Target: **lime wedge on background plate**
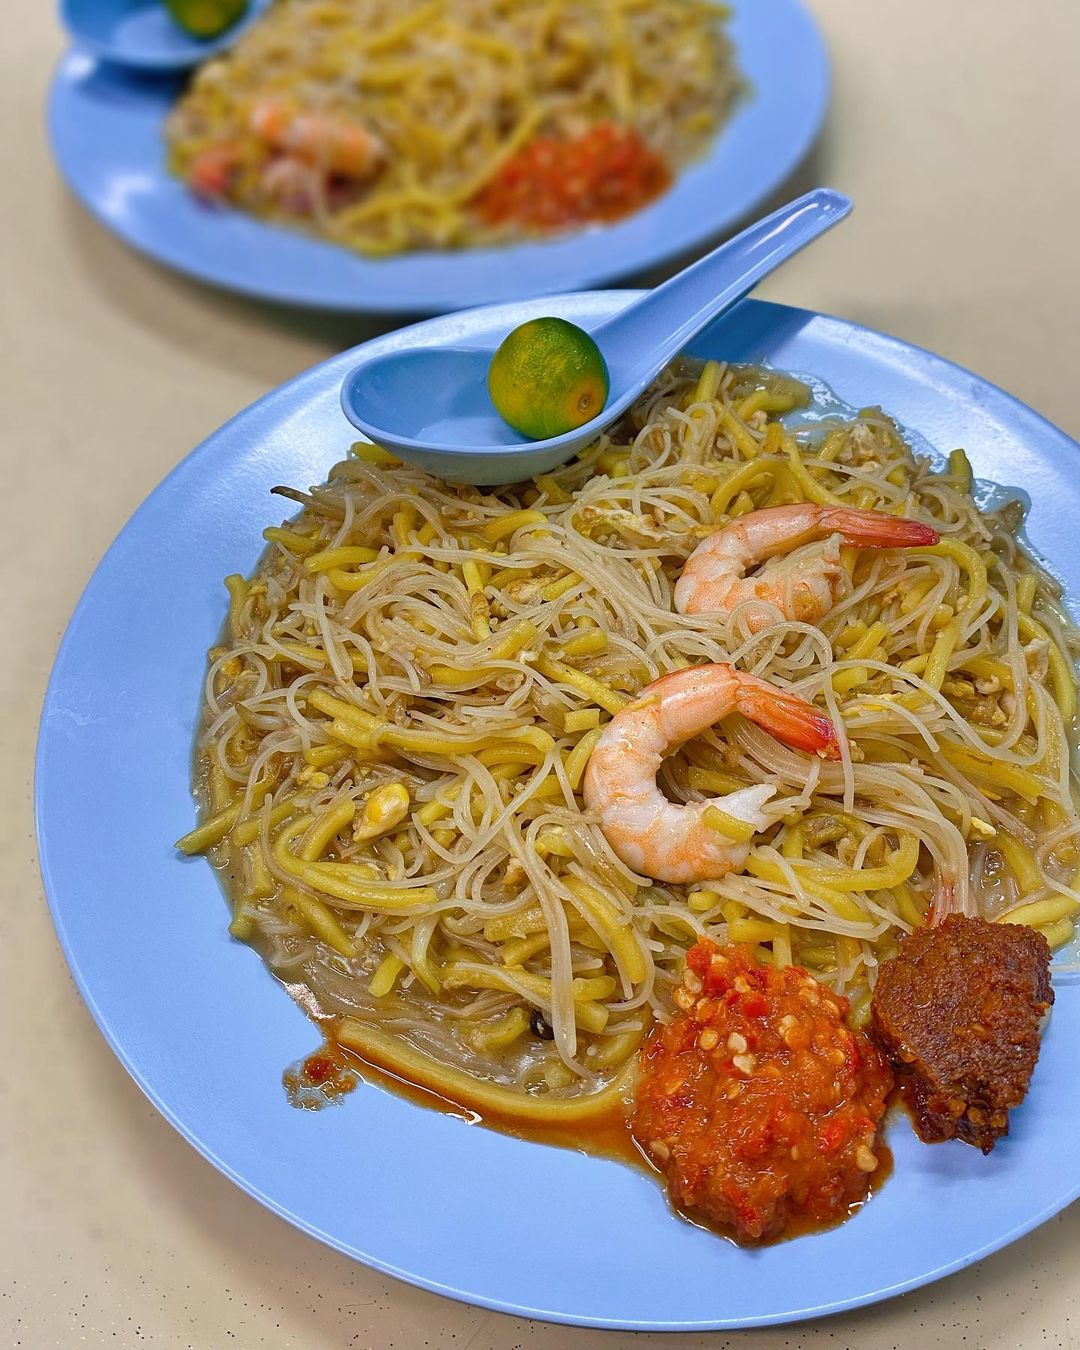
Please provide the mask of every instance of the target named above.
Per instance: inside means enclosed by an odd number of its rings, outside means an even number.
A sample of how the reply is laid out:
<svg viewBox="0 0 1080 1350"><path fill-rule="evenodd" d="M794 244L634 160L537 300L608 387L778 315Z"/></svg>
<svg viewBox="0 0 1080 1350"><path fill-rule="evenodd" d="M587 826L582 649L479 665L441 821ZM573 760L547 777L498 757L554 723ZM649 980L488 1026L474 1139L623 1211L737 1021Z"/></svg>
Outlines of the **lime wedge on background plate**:
<svg viewBox="0 0 1080 1350"><path fill-rule="evenodd" d="M220 36L238 21L248 9L250 0L164 0L165 7L175 22L187 33L195 38L210 39Z"/></svg>

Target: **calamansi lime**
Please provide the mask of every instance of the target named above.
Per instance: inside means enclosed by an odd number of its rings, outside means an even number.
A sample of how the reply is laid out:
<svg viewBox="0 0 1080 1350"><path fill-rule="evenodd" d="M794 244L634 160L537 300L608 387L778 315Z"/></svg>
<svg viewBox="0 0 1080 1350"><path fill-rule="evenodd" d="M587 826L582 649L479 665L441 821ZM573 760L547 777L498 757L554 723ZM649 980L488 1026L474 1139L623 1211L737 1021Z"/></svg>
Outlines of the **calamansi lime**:
<svg viewBox="0 0 1080 1350"><path fill-rule="evenodd" d="M248 7L250 0L164 0L167 10L176 23L191 36L202 39L217 38L240 19Z"/></svg>
<svg viewBox="0 0 1080 1350"><path fill-rule="evenodd" d="M488 391L497 411L512 428L533 440L546 439L577 428L597 416L605 406L609 385L607 365L595 341L584 330L561 318L545 317L528 321L512 331L496 351L488 371Z"/></svg>

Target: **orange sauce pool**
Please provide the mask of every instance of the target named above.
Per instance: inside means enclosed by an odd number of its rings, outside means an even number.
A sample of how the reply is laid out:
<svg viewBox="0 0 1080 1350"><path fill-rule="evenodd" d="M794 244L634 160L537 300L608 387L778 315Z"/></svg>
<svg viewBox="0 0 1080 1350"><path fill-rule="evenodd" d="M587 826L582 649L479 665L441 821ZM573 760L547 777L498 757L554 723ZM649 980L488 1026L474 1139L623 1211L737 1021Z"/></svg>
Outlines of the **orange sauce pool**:
<svg viewBox="0 0 1080 1350"><path fill-rule="evenodd" d="M334 1018L321 1021L324 1040L319 1048L286 1070L282 1078L289 1098L297 1107L313 1109L341 1100L362 1084L380 1087L418 1106L439 1111L465 1123L494 1130L524 1141L572 1149L587 1155L617 1161L644 1172L661 1185L672 1211L680 1218L739 1246L730 1230L711 1223L699 1213L682 1210L672 1200L659 1171L632 1134L629 1107L618 1103L586 1121L560 1125L525 1121L509 1114L494 1113L463 1095L452 1099L403 1077L393 1067L361 1054L336 1040ZM807 1215L790 1222L777 1242L833 1228L857 1212L881 1187L892 1172L892 1153L880 1138L875 1147L879 1165L869 1179L868 1194L829 1220L816 1222Z"/></svg>
<svg viewBox="0 0 1080 1350"><path fill-rule="evenodd" d="M292 1104L311 1109L342 1098L362 1082L381 1087L413 1103L448 1114L468 1124L482 1126L523 1140L564 1147L654 1170L640 1152L631 1134L628 1114L618 1103L584 1122L572 1125L525 1121L513 1115L494 1112L465 1097L452 1099L405 1078L393 1067L364 1055L336 1040L335 1024L331 1019L322 1025L324 1040L320 1048L286 1070L283 1080Z"/></svg>

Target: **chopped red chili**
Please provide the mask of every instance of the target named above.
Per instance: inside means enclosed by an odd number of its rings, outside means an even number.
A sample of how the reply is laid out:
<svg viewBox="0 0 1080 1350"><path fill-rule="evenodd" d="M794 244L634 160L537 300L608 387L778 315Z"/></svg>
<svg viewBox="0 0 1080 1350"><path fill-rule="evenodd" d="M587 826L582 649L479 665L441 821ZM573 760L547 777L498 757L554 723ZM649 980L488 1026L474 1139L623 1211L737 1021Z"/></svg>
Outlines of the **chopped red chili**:
<svg viewBox="0 0 1080 1350"><path fill-rule="evenodd" d="M316 1085L324 1083L336 1073L338 1066L328 1055L318 1053L310 1055L304 1062L303 1069L305 1078L311 1083Z"/></svg>
<svg viewBox="0 0 1080 1350"><path fill-rule="evenodd" d="M601 122L575 138L537 137L504 162L474 200L475 209L490 224L516 223L542 232L592 221L612 221L634 211L664 191L671 182L671 173L664 159L648 145L634 128Z"/></svg>
<svg viewBox="0 0 1080 1350"><path fill-rule="evenodd" d="M283 1083L291 1104L306 1109L318 1109L341 1098L356 1087L358 1078L355 1066L331 1038L321 1048L288 1068L283 1075Z"/></svg>
<svg viewBox="0 0 1080 1350"><path fill-rule="evenodd" d="M749 949L702 940L688 953L683 981L674 998L679 1011L669 1024L655 1029L646 1045L635 1107L634 1134L666 1178L675 1206L705 1219L744 1243L776 1239L791 1229L837 1222L866 1197L879 1163L877 1131L893 1081L886 1062L869 1038L846 1025L847 1000L823 987L802 968L757 966Z"/></svg>

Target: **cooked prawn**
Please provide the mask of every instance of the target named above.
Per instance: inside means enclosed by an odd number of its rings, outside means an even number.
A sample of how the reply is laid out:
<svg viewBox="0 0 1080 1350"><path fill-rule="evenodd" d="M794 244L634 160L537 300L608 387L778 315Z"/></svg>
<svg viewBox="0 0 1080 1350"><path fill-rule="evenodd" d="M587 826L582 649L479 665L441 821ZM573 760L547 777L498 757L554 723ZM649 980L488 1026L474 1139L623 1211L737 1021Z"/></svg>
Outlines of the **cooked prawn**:
<svg viewBox="0 0 1080 1350"><path fill-rule="evenodd" d="M262 190L283 209L297 215L307 215L312 213L319 198L321 174L315 165L297 156L283 155L271 160L261 174Z"/></svg>
<svg viewBox="0 0 1080 1350"><path fill-rule="evenodd" d="M363 179L371 176L384 160L384 149L381 141L365 127L314 113L295 112L284 101L269 99L258 102L252 110L249 121L252 130L262 141L275 150L311 161L328 173L354 179Z"/></svg>
<svg viewBox="0 0 1080 1350"><path fill-rule="evenodd" d="M844 593L850 581L840 561L840 544L869 548L928 546L938 542L938 532L927 524L883 513L805 503L764 508L739 517L703 540L690 556L675 586L675 606L682 614L732 610L747 601L762 601L779 610L785 618L812 623L823 616ZM753 633L767 627L774 621L764 606L748 609L748 622ZM751 567L766 562L754 576L745 575Z"/></svg>
<svg viewBox="0 0 1080 1350"><path fill-rule="evenodd" d="M598 741L586 769L583 791L587 808L597 813L602 831L618 857L633 870L662 881L682 884L719 878L744 865L748 845L729 838L704 820L708 807L717 805L728 815L758 830L770 823L762 808L776 790L768 784L752 785L711 801L680 805L665 798L655 778L665 756L736 710L787 744L832 759L840 757L832 722L807 702L763 680L724 664L705 664L662 676L613 717Z"/></svg>
<svg viewBox="0 0 1080 1350"><path fill-rule="evenodd" d="M231 141L209 146L193 160L189 176L192 187L199 196L209 199L217 199L226 195L240 163L240 156L237 148Z"/></svg>

